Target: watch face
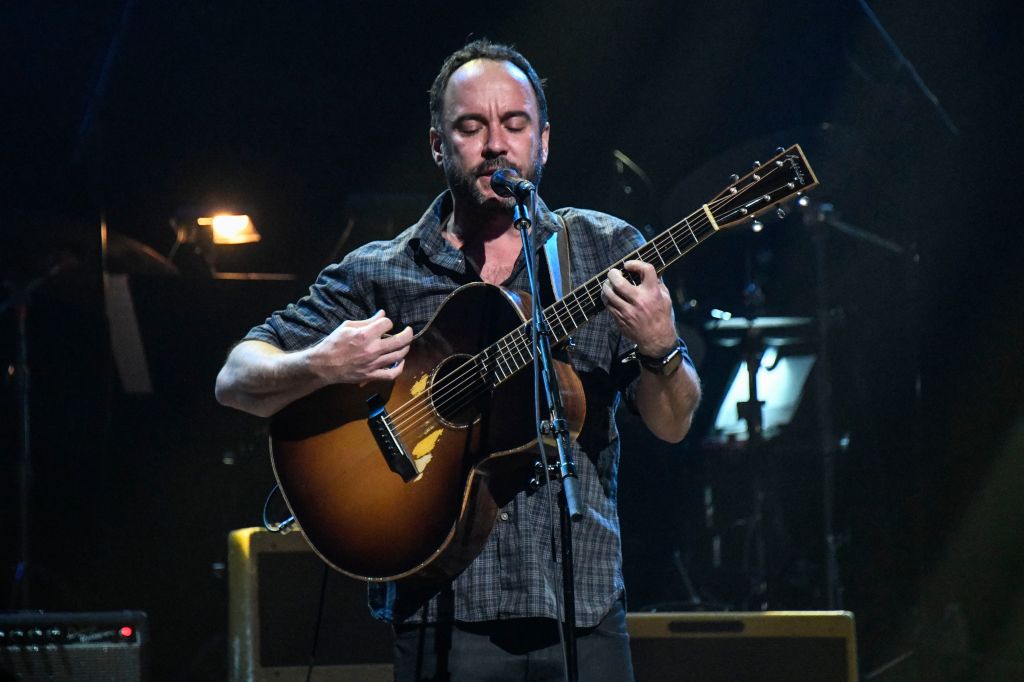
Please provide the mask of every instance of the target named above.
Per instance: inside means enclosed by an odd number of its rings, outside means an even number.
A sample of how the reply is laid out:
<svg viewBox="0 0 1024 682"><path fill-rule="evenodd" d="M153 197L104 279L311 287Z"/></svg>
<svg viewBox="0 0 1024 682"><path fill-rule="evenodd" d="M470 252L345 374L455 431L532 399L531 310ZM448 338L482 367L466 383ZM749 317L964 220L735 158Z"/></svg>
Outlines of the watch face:
<svg viewBox="0 0 1024 682"><path fill-rule="evenodd" d="M676 371L682 362L682 354L680 349L678 346L665 360L662 365L661 372L663 376L668 376Z"/></svg>
<svg viewBox="0 0 1024 682"><path fill-rule="evenodd" d="M679 366L682 360L682 353L681 346L678 346L667 355L661 358L652 358L640 356L641 365L653 373L665 376L672 374Z"/></svg>

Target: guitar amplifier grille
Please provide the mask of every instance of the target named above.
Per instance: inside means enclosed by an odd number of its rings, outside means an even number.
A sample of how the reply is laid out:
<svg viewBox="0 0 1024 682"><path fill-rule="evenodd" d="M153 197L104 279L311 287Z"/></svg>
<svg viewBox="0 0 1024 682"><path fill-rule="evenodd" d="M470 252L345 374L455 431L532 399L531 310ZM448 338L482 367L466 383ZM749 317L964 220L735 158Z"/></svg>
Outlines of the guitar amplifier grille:
<svg viewBox="0 0 1024 682"><path fill-rule="evenodd" d="M258 528L234 530L229 536L229 679L241 682L300 682L307 679L307 668L315 638L316 660L311 679L338 682L389 682L393 679L391 644L393 637L390 626L371 617L367 605L366 585L331 570L312 551L300 532L273 534ZM323 610L318 629L316 620L326 572Z"/></svg>

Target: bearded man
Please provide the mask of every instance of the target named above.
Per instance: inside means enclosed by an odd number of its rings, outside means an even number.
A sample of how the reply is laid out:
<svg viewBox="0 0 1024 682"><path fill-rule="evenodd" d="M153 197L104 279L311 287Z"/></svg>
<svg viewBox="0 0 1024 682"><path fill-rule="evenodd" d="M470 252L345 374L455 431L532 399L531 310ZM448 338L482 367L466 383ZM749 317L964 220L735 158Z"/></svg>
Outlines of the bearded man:
<svg viewBox="0 0 1024 682"><path fill-rule="evenodd" d="M323 271L305 298L273 314L233 348L216 382L220 403L266 417L323 387L395 380L402 374L413 337L429 325L434 312L462 285L480 281L514 290L528 290L522 240L513 220L514 200L496 195L490 178L498 169L513 168L538 187L547 158L551 130L543 84L528 61L513 48L478 39L452 54L444 63L430 91L430 153L449 185L417 222L390 241L367 243ZM586 401L586 419L571 446L576 462L583 519L573 524L577 640L580 680L632 680L626 623L619 524L616 505L619 443L614 413L624 401L660 439L676 443L686 435L701 394L697 376L675 328L670 297L651 264L629 259L605 275L600 294L605 310L575 332L568 360L580 378ZM503 507L480 553L460 572L425 589L402 581L370 584L370 606L376 616L395 624L396 680L563 680L564 672L559 633L561 569L558 556L557 509L525 482ZM531 232L537 251L558 231L567 231L569 274L575 288L642 246L642 234L622 221L597 211L569 208L552 211L537 197ZM542 305L554 299L552 281L539 275Z"/></svg>

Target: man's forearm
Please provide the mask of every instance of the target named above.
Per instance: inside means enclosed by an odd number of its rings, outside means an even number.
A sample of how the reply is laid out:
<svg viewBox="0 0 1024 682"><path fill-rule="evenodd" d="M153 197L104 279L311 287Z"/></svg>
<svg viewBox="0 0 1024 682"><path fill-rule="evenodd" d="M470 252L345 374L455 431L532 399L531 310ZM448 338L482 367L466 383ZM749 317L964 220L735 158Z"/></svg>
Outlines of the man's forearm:
<svg viewBox="0 0 1024 682"><path fill-rule="evenodd" d="M652 433L662 440L673 443L681 441L689 431L694 413L702 395L696 371L685 361L669 376L663 377L642 369L636 396L637 407L645 424Z"/></svg>
<svg viewBox="0 0 1024 682"><path fill-rule="evenodd" d="M291 402L321 387L323 381L308 367L307 354L303 351L292 352L284 351L266 342L250 340L241 342L233 349L217 377L215 393L217 399L221 404L263 417L272 415Z"/></svg>
<svg viewBox="0 0 1024 682"><path fill-rule="evenodd" d="M391 336L394 323L380 311L366 320L345 321L317 343L299 351L284 351L271 344L255 340L243 341L232 350L217 379L216 396L221 403L260 416L270 416L288 404L322 387L333 384L364 384L371 381L394 381L404 369L404 361L414 335L410 326Z"/></svg>

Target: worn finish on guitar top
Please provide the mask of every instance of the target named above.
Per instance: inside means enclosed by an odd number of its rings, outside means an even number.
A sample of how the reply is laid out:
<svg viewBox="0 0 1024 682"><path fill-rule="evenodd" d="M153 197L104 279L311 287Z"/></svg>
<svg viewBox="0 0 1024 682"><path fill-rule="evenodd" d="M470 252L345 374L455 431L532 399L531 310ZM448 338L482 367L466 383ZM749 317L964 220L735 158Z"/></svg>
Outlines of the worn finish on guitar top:
<svg viewBox="0 0 1024 682"><path fill-rule="evenodd" d="M413 340L402 375L395 382L327 387L293 403L274 417L270 431L273 467L287 502L315 551L335 568L351 576L372 581L401 578L421 571L426 566L450 575L460 570L479 553L494 523L498 508L527 484L535 455L532 371L521 371L500 382L466 362L524 323L529 316L529 297L483 283L472 283L454 292ZM409 483L390 469L369 428L367 398L379 394L406 450L411 453L420 475ZM555 362L572 437L578 435L586 413L582 385L569 364Z"/></svg>

